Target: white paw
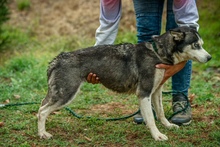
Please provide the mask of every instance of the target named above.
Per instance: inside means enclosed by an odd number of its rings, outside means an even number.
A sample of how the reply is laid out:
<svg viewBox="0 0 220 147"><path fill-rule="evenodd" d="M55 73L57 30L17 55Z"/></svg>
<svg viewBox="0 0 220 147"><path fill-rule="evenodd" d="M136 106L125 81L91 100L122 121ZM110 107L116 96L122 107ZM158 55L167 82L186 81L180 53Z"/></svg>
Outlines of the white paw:
<svg viewBox="0 0 220 147"><path fill-rule="evenodd" d="M53 136L49 133L45 131L46 132L39 133L40 138L47 139L53 138L51 137Z"/></svg>
<svg viewBox="0 0 220 147"><path fill-rule="evenodd" d="M168 137L165 135L161 133L157 133L153 135L153 138L157 141L163 141L168 140Z"/></svg>
<svg viewBox="0 0 220 147"><path fill-rule="evenodd" d="M175 124L171 123L165 127L168 127L166 128L173 129L173 128L178 129L179 127L179 126Z"/></svg>

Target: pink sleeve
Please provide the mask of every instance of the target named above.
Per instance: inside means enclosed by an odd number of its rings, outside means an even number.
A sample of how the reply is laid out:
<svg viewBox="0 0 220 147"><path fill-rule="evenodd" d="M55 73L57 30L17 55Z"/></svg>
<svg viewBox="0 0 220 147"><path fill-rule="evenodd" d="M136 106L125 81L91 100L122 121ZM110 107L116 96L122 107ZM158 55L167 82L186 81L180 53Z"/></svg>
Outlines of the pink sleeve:
<svg viewBox="0 0 220 147"><path fill-rule="evenodd" d="M196 28L198 31L199 27L199 24L197 23L199 19L199 16L195 0L174 0L173 5L173 9L175 16L176 24L177 22L178 26L187 26Z"/></svg>
<svg viewBox="0 0 220 147"><path fill-rule="evenodd" d="M121 0L101 0L100 3L100 20L99 18L100 26L97 28L95 36L96 41L95 45L109 44L113 44L116 38L118 30L118 26L120 21L121 15Z"/></svg>

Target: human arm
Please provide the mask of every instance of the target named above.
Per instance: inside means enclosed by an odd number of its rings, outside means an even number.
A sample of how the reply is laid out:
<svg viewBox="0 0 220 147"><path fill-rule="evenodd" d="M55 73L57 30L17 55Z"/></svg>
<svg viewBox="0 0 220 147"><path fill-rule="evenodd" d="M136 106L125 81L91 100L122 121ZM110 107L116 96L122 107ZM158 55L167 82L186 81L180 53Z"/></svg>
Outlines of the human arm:
<svg viewBox="0 0 220 147"><path fill-rule="evenodd" d="M161 83L161 85L165 83L165 81L181 70L185 65L186 63L186 61L184 61L175 65L159 64L156 65L156 68L161 69L165 69L164 77ZM99 77L95 74L91 73L89 73L87 77L87 82L89 83L96 84L100 83Z"/></svg>
<svg viewBox="0 0 220 147"><path fill-rule="evenodd" d="M157 63L156 68L163 69L165 69L164 77L161 83L161 85L164 84L167 79L171 77L178 72L185 66L186 62L187 61L182 61L184 62L181 62L175 65L158 64Z"/></svg>

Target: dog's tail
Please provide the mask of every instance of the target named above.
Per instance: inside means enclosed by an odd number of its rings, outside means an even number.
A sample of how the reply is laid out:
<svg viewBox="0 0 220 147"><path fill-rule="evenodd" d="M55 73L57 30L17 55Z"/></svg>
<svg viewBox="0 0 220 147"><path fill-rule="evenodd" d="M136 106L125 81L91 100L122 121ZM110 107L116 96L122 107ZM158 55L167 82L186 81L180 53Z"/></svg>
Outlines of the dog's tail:
<svg viewBox="0 0 220 147"><path fill-rule="evenodd" d="M59 63L59 58L60 60L61 56L62 53L59 54L59 55L54 58L50 63L49 61L49 65L47 70L47 74L48 80L51 75L52 71L56 68L58 63Z"/></svg>
<svg viewBox="0 0 220 147"><path fill-rule="evenodd" d="M57 58L54 58L49 64L47 71L47 76L49 80L49 76L50 77L52 72L55 68L57 64Z"/></svg>

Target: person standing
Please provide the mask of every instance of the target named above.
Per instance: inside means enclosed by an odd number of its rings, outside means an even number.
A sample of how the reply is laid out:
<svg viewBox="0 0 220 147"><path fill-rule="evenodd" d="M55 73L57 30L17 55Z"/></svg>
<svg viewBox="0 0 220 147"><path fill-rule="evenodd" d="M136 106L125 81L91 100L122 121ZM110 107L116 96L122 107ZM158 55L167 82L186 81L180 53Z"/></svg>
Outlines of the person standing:
<svg viewBox="0 0 220 147"><path fill-rule="evenodd" d="M163 10L163 7L165 3L165 0L133 0L134 7L136 16L136 22L138 43L150 41L152 35L160 35L161 31L161 26ZM170 65L160 64L156 65L156 68L161 68L165 69L164 78L162 82L163 83L170 77L172 77L172 90L182 92L180 93L172 95L172 99L173 109L174 113L183 109L187 105L187 101L184 95L188 96L188 91L190 84L192 68L192 61L182 62L176 65ZM122 10L122 5L121 0L100 0L100 25L96 31L96 36L95 34L96 41L95 45L113 44L116 38ZM194 28L198 31L199 27L198 23L199 17L197 8L195 0L167 0L167 4L166 31L175 28L179 26L186 26ZM191 109L189 106L186 110L173 116L171 119L172 123L180 125L188 125L191 121ZM99 83L99 78L96 74L90 73L87 78L87 81L91 83ZM134 122L139 123L137 124L144 122L141 114L134 116Z"/></svg>

